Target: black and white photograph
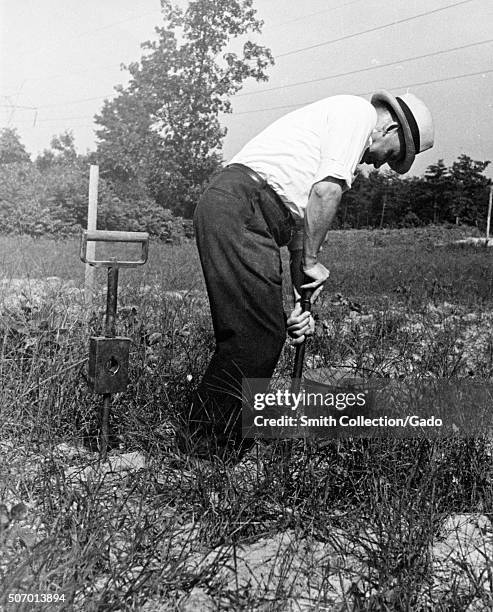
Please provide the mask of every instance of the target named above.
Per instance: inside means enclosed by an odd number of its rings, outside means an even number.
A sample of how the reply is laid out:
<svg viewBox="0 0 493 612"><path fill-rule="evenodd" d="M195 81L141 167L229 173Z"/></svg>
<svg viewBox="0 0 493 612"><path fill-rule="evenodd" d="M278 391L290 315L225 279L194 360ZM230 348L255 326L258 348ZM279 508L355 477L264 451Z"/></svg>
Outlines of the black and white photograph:
<svg viewBox="0 0 493 612"><path fill-rule="evenodd" d="M483 0L0 0L0 611L15 612L488 612L493 604L493 2Z"/></svg>

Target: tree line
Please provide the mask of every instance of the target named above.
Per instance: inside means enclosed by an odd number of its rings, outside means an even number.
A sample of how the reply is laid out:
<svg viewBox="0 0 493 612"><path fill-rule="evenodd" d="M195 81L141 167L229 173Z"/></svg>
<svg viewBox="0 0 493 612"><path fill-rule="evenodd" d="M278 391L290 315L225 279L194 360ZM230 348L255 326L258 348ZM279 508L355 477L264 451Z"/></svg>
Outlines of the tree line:
<svg viewBox="0 0 493 612"><path fill-rule="evenodd" d="M27 234L33 236L49 235L64 236L80 233L81 228L87 227L87 216L89 177L89 165L95 162L93 152L83 156L76 152L73 135L69 132L53 138L50 147L32 161L13 128L0 131L0 234ZM157 204L144 190L140 193L136 190L125 197L111 179L102 171L98 186L98 229L137 231L148 231L153 235L166 240L175 240L193 235L190 223Z"/></svg>
<svg viewBox="0 0 493 612"><path fill-rule="evenodd" d="M334 224L334 229L361 228L393 228L445 224L462 224L484 229L491 181L484 174L489 161L476 161L463 153L449 168L441 160L429 166L422 177L402 177L390 171L359 172L351 189L344 194ZM0 130L0 233L69 235L80 231L87 224L87 204L89 164L97 162L97 153L79 155L76 150L73 136L69 131L53 138L50 147L32 161L14 129ZM200 192L211 177L205 174L201 181L191 186L173 187L174 206L166 207L142 185L126 193L121 183L103 169L99 182L98 228L112 230L147 231L160 238L173 240L193 235L190 218ZM221 159L210 172L215 173L221 166Z"/></svg>
<svg viewBox="0 0 493 612"><path fill-rule="evenodd" d="M367 175L361 173L357 176L352 189L344 194L337 216L337 226L347 228L408 227L447 223L469 225L483 229L485 225L491 180L483 174L490 162L474 160L466 154L462 154L448 168L441 159L429 166L422 177L401 177L392 171L384 172L374 170Z"/></svg>
<svg viewBox="0 0 493 612"><path fill-rule="evenodd" d="M114 99L105 101L96 117L97 150L83 155L77 153L72 133L68 131L53 138L49 148L32 160L13 128L0 131L0 233L71 234L86 224L89 163L100 165L98 228L142 230L167 239L191 233L189 220L200 194L208 181L223 165L221 150L225 132L220 123L220 114L231 112L231 97L241 89L246 80L267 81L267 69L275 62L270 50L256 42L263 24L258 18L250 0L191 0L185 10L173 5L171 0L161 0L162 23L155 29L155 40L143 43L141 59L124 67L129 73L128 86L116 86ZM423 177L402 178L391 172L360 173L351 189L344 196L336 218L336 227L343 228L418 226L433 223L459 223L483 226L490 182L483 174L489 162L473 160L464 153L448 168L441 159L427 169ZM237 53L232 51L231 42L236 40Z"/></svg>

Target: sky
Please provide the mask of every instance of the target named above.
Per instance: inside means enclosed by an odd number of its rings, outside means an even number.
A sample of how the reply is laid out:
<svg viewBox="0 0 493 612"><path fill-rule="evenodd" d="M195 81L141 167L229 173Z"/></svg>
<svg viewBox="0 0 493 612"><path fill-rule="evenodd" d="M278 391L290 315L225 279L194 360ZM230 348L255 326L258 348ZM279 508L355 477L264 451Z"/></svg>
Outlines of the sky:
<svg viewBox="0 0 493 612"><path fill-rule="evenodd" d="M477 160L493 160L493 0L297 0L254 0L254 6L264 23L262 33L253 38L272 50L276 63L269 71L269 82L246 81L242 90L233 98L233 113L220 119L228 131L222 152L228 160L252 137L277 118L299 106L333 94L357 94L369 98L372 91L386 89L397 95L410 91L424 100L431 110L435 124L435 147L417 157L410 174L421 175L429 165L442 158L448 166L463 152ZM0 0L0 127L15 127L28 151L35 156L48 146L52 137L69 129L73 131L77 149L82 152L95 149L94 114L99 112L104 99L113 97L115 85L128 82L121 65L141 58L140 44L154 37L154 27L160 24L160 0ZM493 178L491 166L485 174ZM185 0L178 0L179 5L186 6Z"/></svg>

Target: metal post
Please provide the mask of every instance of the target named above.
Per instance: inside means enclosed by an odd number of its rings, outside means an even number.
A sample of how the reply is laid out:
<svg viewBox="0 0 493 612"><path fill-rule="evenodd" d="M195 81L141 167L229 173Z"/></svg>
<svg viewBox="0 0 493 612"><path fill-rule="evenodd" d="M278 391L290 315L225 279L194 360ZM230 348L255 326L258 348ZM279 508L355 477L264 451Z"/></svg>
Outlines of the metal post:
<svg viewBox="0 0 493 612"><path fill-rule="evenodd" d="M97 226L98 189L99 171L99 166L91 164L90 169L89 187L88 204L88 211L87 230L96 230ZM85 274L85 300L87 305L91 305L94 291L94 268L90 265L86 263ZM87 256L90 260L95 258L95 243L93 242L86 246Z"/></svg>
<svg viewBox="0 0 493 612"><path fill-rule="evenodd" d="M103 409L101 425L100 452L100 457L102 462L105 462L107 458L107 452L109 441L109 416L110 410L111 394L107 393L103 395Z"/></svg>
<svg viewBox="0 0 493 612"><path fill-rule="evenodd" d="M488 242L490 235L491 214L492 210L493 194L493 185L490 185L489 196L488 212L487 217L486 241L486 246L488 246Z"/></svg>
<svg viewBox="0 0 493 612"><path fill-rule="evenodd" d="M105 319L105 336L109 338L114 338L116 334L117 290L118 292L118 276L119 270L117 266L108 267L107 290L107 295ZM102 462L105 462L107 457L107 450L109 442L109 422L111 398L110 392L103 394L103 410L101 428L100 453Z"/></svg>
<svg viewBox="0 0 493 612"><path fill-rule="evenodd" d="M99 439L100 461L106 461L109 441L109 422L112 394L126 391L128 383L128 367L130 339L116 336L116 322L119 267L136 267L146 263L148 256L148 248L149 236L147 232L105 231L93 230L83 230L81 235L80 256L82 262L90 266L107 268L107 293L104 332L104 336L90 336L89 348L88 381L90 390L103 396L103 402L101 420L101 429ZM125 242L141 244L142 251L139 260L118 260L114 257L97 260L94 254L94 249L89 248L94 242Z"/></svg>
<svg viewBox="0 0 493 612"><path fill-rule="evenodd" d="M119 270L117 266L108 267L107 296L105 322L105 337L114 337L116 334L116 322L117 302L118 280Z"/></svg>
<svg viewBox="0 0 493 612"><path fill-rule="evenodd" d="M384 192L382 204L382 209L380 223L380 229L384 228L383 227L383 224L385 211L387 200L387 194L385 193Z"/></svg>

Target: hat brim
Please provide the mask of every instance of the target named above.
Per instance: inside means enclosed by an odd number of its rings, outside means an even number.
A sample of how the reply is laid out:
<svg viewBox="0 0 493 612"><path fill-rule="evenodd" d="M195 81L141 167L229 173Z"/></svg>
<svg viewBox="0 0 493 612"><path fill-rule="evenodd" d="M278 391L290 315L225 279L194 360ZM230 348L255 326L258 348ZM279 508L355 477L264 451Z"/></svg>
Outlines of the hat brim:
<svg viewBox="0 0 493 612"><path fill-rule="evenodd" d="M403 156L400 160L389 163L390 168L399 174L403 174L409 171L416 157L416 152L411 130L408 122L396 98L386 90L377 90L372 96L371 103L383 103L391 107L395 113L399 122L402 127L402 131L404 139L405 152Z"/></svg>

